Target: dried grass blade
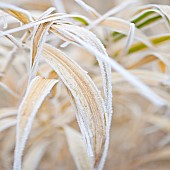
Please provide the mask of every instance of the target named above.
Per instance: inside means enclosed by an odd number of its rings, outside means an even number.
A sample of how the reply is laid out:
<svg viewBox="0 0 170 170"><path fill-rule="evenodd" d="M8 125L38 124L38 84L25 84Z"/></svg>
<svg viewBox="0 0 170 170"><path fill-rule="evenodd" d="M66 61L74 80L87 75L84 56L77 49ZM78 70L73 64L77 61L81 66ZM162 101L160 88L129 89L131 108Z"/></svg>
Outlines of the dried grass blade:
<svg viewBox="0 0 170 170"><path fill-rule="evenodd" d="M13 5L8 4L1 2L0 3L0 8L5 11L17 18L17 19L21 21L25 24L30 23L28 22L33 21L33 19L31 15L28 11Z"/></svg>
<svg viewBox="0 0 170 170"><path fill-rule="evenodd" d="M5 117L16 115L17 111L17 108L13 107L9 107L5 108L1 108L0 111L0 119L7 118Z"/></svg>
<svg viewBox="0 0 170 170"><path fill-rule="evenodd" d="M69 14L55 13L56 14L52 14L47 17L45 17L42 19L34 21L36 20L31 21L30 19L29 23L27 23L19 27L14 28L1 32L0 31L0 36L3 36L14 33L24 30L29 29L40 24L42 24L48 22L57 22L57 20L60 24L60 22L64 22L60 20L67 18L81 18L86 22L88 23L89 22L87 18L80 15ZM23 19L22 18L18 18L20 21L24 23ZM12 13L11 15L13 15Z"/></svg>
<svg viewBox="0 0 170 170"><path fill-rule="evenodd" d="M153 124L158 127L162 130L169 133L170 131L170 119L166 118L168 117L163 117L155 115L145 115L144 118L145 121L150 123Z"/></svg>
<svg viewBox="0 0 170 170"><path fill-rule="evenodd" d="M7 118L0 120L0 132L1 132L7 129L8 128L9 128L16 125L16 119L14 118Z"/></svg>
<svg viewBox="0 0 170 170"><path fill-rule="evenodd" d="M112 15L114 15L124 9L128 7L128 6L137 2L136 0L131 0L133 1L125 2L124 2L117 6L111 9L97 19L91 24L87 27L87 29L91 29L95 27L97 25L103 21L108 17Z"/></svg>
<svg viewBox="0 0 170 170"><path fill-rule="evenodd" d="M58 30L63 37L66 37L71 40L69 41L72 42L73 40L89 51L97 56L103 61L108 64L111 65L112 68L118 72L130 83L139 89L140 89L139 92L148 99L155 104L159 106L163 106L168 104L167 103L164 99L159 96L137 78L131 74L118 63L114 60L109 58L104 55L94 47L93 42L92 45L88 45L91 43L89 43L92 37L92 35L91 34L91 38L87 39L87 34L88 36L89 32L86 33L86 36L82 34L84 30L79 29L73 29L74 31L72 34L72 29L69 25L69 30L67 26L65 30L65 25L59 29ZM83 36L84 39L82 40L80 36L79 38L79 35Z"/></svg>
<svg viewBox="0 0 170 170"><path fill-rule="evenodd" d="M45 12L43 12L39 18L39 20L40 20L46 17L52 13L55 9L54 7L52 7L48 8Z"/></svg>
<svg viewBox="0 0 170 170"><path fill-rule="evenodd" d="M91 156L92 166L96 167L99 162L102 155L106 136L106 127L104 119L104 113L106 112L103 100L100 94L95 85L91 79L84 70L81 69L78 65L59 50L48 45L44 45L43 51L43 55L45 59L52 67L57 73L71 93L74 98L77 109L77 118L81 131L86 143L89 156Z"/></svg>
<svg viewBox="0 0 170 170"><path fill-rule="evenodd" d="M157 85L162 83L165 82L168 78L168 76L162 73L149 71L145 70L138 70L132 69L134 70L129 70L130 73L141 79L147 84L154 86L158 86ZM113 82L112 80L113 85L117 83L119 84L120 83L126 81L123 78L119 73L114 72L113 74L112 72L112 78Z"/></svg>
<svg viewBox="0 0 170 170"><path fill-rule="evenodd" d="M5 84L2 82L0 82L0 87L4 89L6 91L11 95L16 98L19 98L18 94Z"/></svg>
<svg viewBox="0 0 170 170"><path fill-rule="evenodd" d="M105 115L106 121L106 139L102 156L98 166L98 169L102 169L103 168L107 153L109 142L109 134L111 122L112 114L112 94L111 75L111 68L110 63L105 61L105 59L109 59L109 58L106 51L101 42L97 39L95 35L89 31L83 28L75 26L63 24L57 27L54 26L53 29L54 33L60 34L61 36L79 45L87 50L96 56L96 58L98 61L100 68L102 76L104 93L105 97L105 101L106 111Z"/></svg>
<svg viewBox="0 0 170 170"><path fill-rule="evenodd" d="M23 163L23 170L36 170L38 166L38 165L46 151L47 147L50 144L46 141L42 141L42 140L32 146L29 150L29 151L25 156Z"/></svg>
<svg viewBox="0 0 170 170"><path fill-rule="evenodd" d="M131 22L129 32L127 37L127 41L125 47L122 51L119 56L119 58L126 55L129 50L129 49L133 42L134 38L135 29L135 25L132 23Z"/></svg>
<svg viewBox="0 0 170 170"><path fill-rule="evenodd" d="M102 58L109 58L106 51L102 44L93 33L83 28L77 26L62 24L64 25L56 26L52 26L51 30L58 35L58 34L65 38L69 41L69 40L76 43L90 52L96 56L96 58L98 61L100 68L103 80L103 88L105 96L105 103L107 111L107 116L108 120L106 121L110 122L111 121L112 111L112 95L111 76L111 67L109 63L105 62L105 60L104 59L102 60L99 56L102 56ZM89 50L88 46L90 46L95 50ZM96 53L93 51L97 51L97 53ZM83 45L82 43L80 42L83 42ZM85 42L86 45L84 45ZM100 55L98 56L99 53ZM110 124L109 122L108 125Z"/></svg>
<svg viewBox="0 0 170 170"><path fill-rule="evenodd" d="M90 162L90 160L87 154L86 150L81 134L77 131L69 127L66 127L64 128L67 140L69 147L69 149L71 153L76 164L78 170L88 170L92 169Z"/></svg>
<svg viewBox="0 0 170 170"><path fill-rule="evenodd" d="M96 18L96 17L100 17L100 15L95 9L88 5L82 0L75 0L76 3L80 5L83 9Z"/></svg>
<svg viewBox="0 0 170 170"><path fill-rule="evenodd" d="M31 53L31 69L30 80L36 76L38 66L40 58L41 50L42 52L42 47L45 42L46 37L49 29L52 24L52 23L47 22L47 23L40 24L39 26L35 28L35 32L33 37L32 40L32 48L33 46Z"/></svg>
<svg viewBox="0 0 170 170"><path fill-rule="evenodd" d="M35 77L31 82L28 87L25 95L20 105L18 113L16 135L16 145L15 149L14 166L14 170L19 170L23 169L21 167L22 154L26 143L26 141L30 132L33 121L34 118L36 113L41 105L44 99L50 91L57 81L56 80L48 79L44 79L39 77Z"/></svg>
<svg viewBox="0 0 170 170"><path fill-rule="evenodd" d="M125 20L113 17L109 17L111 18L106 18L105 20L101 22L101 25L106 26L113 29L113 30L122 34L128 35L128 33L130 29L131 25L130 26L130 22L126 21ZM152 44L148 39L139 29L135 28L135 31L134 38L142 42L147 46L151 48L153 48L153 45Z"/></svg>

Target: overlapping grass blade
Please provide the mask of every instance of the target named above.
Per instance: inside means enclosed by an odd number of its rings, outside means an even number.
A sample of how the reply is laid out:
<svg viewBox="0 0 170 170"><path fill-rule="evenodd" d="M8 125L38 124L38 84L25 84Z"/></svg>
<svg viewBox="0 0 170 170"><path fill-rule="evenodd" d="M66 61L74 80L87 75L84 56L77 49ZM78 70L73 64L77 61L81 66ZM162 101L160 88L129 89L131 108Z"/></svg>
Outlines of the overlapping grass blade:
<svg viewBox="0 0 170 170"><path fill-rule="evenodd" d="M41 160L44 155L47 148L49 144L47 141L40 141L38 142L32 146L31 147L29 150L29 151L25 156L23 163L23 170L36 170Z"/></svg>
<svg viewBox="0 0 170 170"><path fill-rule="evenodd" d="M44 45L43 50L43 55L45 59L53 68L57 73L71 93L74 98L76 104L77 110L77 118L81 131L86 143L88 151L89 156L91 157L92 165L96 168L101 158L106 138L106 125L104 119L104 115L106 111L105 109L104 102L99 92L93 82L84 70L83 70L74 62L63 53L59 50L48 45Z"/></svg>
<svg viewBox="0 0 170 170"><path fill-rule="evenodd" d="M35 32L33 37L32 38L32 45L33 49L32 47L31 60L31 68L30 79L31 79L35 76L36 76L37 71L40 58L40 56L42 49L43 44L45 41L46 36L50 27L53 24L49 22L46 23L40 24L36 29L35 27Z"/></svg>
<svg viewBox="0 0 170 170"><path fill-rule="evenodd" d="M1 132L11 127L16 125L16 119L14 118L7 118L0 120L0 132Z"/></svg>
<svg viewBox="0 0 170 170"><path fill-rule="evenodd" d="M70 151L76 164L77 168L77 169L82 170L88 170L92 169L90 162L90 160L87 154L86 150L81 134L75 130L69 127L65 127L64 129L65 129L66 136L68 143Z"/></svg>
<svg viewBox="0 0 170 170"><path fill-rule="evenodd" d="M1 2L0 3L0 8L5 11L17 18L17 19L21 21L25 24L31 22L29 21L33 21L33 19L31 15L28 11L13 5L8 4Z"/></svg>
<svg viewBox="0 0 170 170"><path fill-rule="evenodd" d="M17 108L13 107L9 107L5 108L1 108L0 111L0 119L7 118L5 117L13 116L17 114Z"/></svg>
<svg viewBox="0 0 170 170"><path fill-rule="evenodd" d="M21 103L19 108L17 121L16 140L15 154L14 161L14 170L21 170L22 154L25 147L26 141L30 132L31 128L35 115L42 103L44 99L50 91L57 81L56 80L48 79L44 79L40 77L35 77L31 82L28 87L25 95Z"/></svg>

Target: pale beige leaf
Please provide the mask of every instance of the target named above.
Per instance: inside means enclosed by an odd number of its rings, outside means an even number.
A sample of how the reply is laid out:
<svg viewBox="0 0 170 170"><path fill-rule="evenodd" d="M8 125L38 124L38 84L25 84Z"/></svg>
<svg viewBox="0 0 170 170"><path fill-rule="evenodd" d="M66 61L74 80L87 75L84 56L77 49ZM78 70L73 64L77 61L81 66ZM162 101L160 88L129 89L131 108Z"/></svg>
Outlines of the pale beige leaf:
<svg viewBox="0 0 170 170"><path fill-rule="evenodd" d="M4 10L15 17L19 20L23 22L25 24L31 22L29 21L33 21L31 14L27 11L23 9L13 5L4 3L2 2L0 2L0 8Z"/></svg>
<svg viewBox="0 0 170 170"><path fill-rule="evenodd" d="M149 123L153 124L158 127L162 130L164 130L164 131L169 133L170 131L170 119L168 119L168 118L155 115L145 115L144 117L145 121L149 122Z"/></svg>
<svg viewBox="0 0 170 170"><path fill-rule="evenodd" d="M75 0L75 2L79 4L83 9L96 18L96 17L100 17L100 14L93 8L85 3L84 1L80 0Z"/></svg>
<svg viewBox="0 0 170 170"><path fill-rule="evenodd" d="M141 89L138 91L148 99L157 105L161 106L166 105L167 105L167 103L164 99L159 96L148 87L148 86L141 82L141 81L131 74L115 60L108 57L103 57L107 55L104 55L99 49L98 51L99 46L102 47L97 42L94 35L87 31L82 28L81 29L75 26L63 24L64 25L55 26L56 30L56 32L67 38L71 42L80 44L81 46L85 48L92 53L96 55L99 59L99 63L101 64L101 68L99 68L103 71L104 68L102 60L103 61L105 66L108 62L109 67L110 66L115 70L121 74L127 81L139 89ZM110 84L110 75L109 70L107 76L107 81L104 81L109 83L106 85L106 83L102 83L104 84L104 89L108 89L108 92L110 92L110 89L111 88ZM110 100L105 100L109 102L106 104L111 106L109 101ZM107 95L109 99L111 95ZM102 75L106 73L104 72L102 72ZM110 88L105 88L108 87L109 85L110 87ZM110 112L106 113L109 115ZM102 79L105 80L105 78ZM97 48L96 46L97 44Z"/></svg>
<svg viewBox="0 0 170 170"><path fill-rule="evenodd" d="M112 97L111 74L111 68L110 63L109 63L104 60L105 58L107 59L109 58L105 49L103 46L103 45L95 35L91 32L83 28L77 26L71 25L63 24L61 25L53 25L51 29L55 34L60 35L60 36L68 41L70 41L79 45L83 48L95 55L100 67L101 72L102 76L103 85L103 89L105 97L105 103L107 111L107 115L106 120L107 118L107 125L109 130L112 114ZM97 54L96 52L97 50Z"/></svg>
<svg viewBox="0 0 170 170"><path fill-rule="evenodd" d="M111 17L107 18L103 21L101 23L102 26L106 26L110 28L114 31L127 35L128 35L128 33L130 29L130 22L124 20L119 18L114 17ZM148 39L139 29L135 28L134 38L142 42L146 45L151 48L153 48L153 45L152 44Z"/></svg>
<svg viewBox="0 0 170 170"><path fill-rule="evenodd" d="M97 166L99 162L102 155L103 149L105 143L106 133L106 127L104 119L105 107L101 96L99 92L91 79L84 70L81 69L78 65L59 50L48 45L44 45L43 51L43 55L45 59L53 68L57 73L71 93L74 98L78 110L77 114L77 118L79 125L87 146L89 156L92 158L92 166Z"/></svg>
<svg viewBox="0 0 170 170"><path fill-rule="evenodd" d="M102 15L91 24L87 27L87 29L91 29L93 28L103 21L110 16L114 15L118 13L128 7L128 6L133 4L137 2L136 0L132 0L130 1L124 2L117 6L112 8L106 12L106 13Z"/></svg>
<svg viewBox="0 0 170 170"><path fill-rule="evenodd" d="M33 121L36 114L44 99L50 91L57 81L52 79L44 79L40 77L35 77L31 82L28 87L25 95L20 105L18 113L17 128L15 153L14 164L14 170L21 170L21 165L22 155L26 142L27 139L30 132Z"/></svg>
<svg viewBox="0 0 170 170"><path fill-rule="evenodd" d="M33 49L32 47L31 60L31 75L30 73L31 78L35 76L37 72L37 68L39 63L40 57L41 52L43 44L45 41L46 36L49 29L52 24L53 23L48 22L46 23L45 23L38 25L38 26L35 30L35 31L34 35L32 39L33 39L32 45Z"/></svg>
<svg viewBox="0 0 170 170"><path fill-rule="evenodd" d="M9 107L5 108L1 108L0 111L0 119L2 119L9 116L12 116L17 114L17 109L14 107Z"/></svg>
<svg viewBox="0 0 170 170"><path fill-rule="evenodd" d="M0 132L4 131L4 130L8 129L8 128L16 125L16 118L6 118L1 120L0 121Z"/></svg>
<svg viewBox="0 0 170 170"><path fill-rule="evenodd" d="M66 126L68 127L63 128L65 129L65 132L70 151L76 164L78 170L88 170L92 169L91 167L90 160L87 154L83 139L81 135L78 131L75 130L70 127Z"/></svg>
<svg viewBox="0 0 170 170"><path fill-rule="evenodd" d="M0 82L0 88L2 88L11 95L16 98L18 98L19 97L17 93L13 91L10 87L7 86L9 85L4 84L6 83Z"/></svg>
<svg viewBox="0 0 170 170"><path fill-rule="evenodd" d="M47 147L50 144L46 141L42 141L42 140L38 142L32 146L31 147L26 155L25 155L23 163L23 170L36 170L38 166L38 165L46 151Z"/></svg>
<svg viewBox="0 0 170 170"><path fill-rule="evenodd" d="M162 73L149 71L145 70L144 70L132 69L134 70L130 70L129 72L142 80L142 81L151 86L157 86L157 85L162 83L163 84L168 78L168 76ZM124 78L118 73L114 72L112 74L112 83L115 87L115 84L119 84L125 82ZM101 77L99 76L94 79L94 81L95 83L101 86L102 86L101 81Z"/></svg>

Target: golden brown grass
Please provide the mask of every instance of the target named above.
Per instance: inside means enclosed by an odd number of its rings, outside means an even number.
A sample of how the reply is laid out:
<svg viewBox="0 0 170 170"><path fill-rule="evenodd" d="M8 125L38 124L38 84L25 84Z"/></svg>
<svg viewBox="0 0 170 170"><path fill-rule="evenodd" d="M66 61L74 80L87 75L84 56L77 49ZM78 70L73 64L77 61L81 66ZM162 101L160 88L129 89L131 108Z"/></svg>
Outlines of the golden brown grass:
<svg viewBox="0 0 170 170"><path fill-rule="evenodd" d="M62 0L42 1L22 0L0 2L0 25L1 29L0 34L0 139L0 170L34 170L73 169L88 170L93 169L100 170L104 169L111 170L170 170L170 164L170 75L170 58L169 54L170 30L170 7L167 2L157 1L153 4L148 1L109 1L110 9L103 7L107 1L93 1L91 6L80 0ZM96 5L96 9L92 7Z"/></svg>

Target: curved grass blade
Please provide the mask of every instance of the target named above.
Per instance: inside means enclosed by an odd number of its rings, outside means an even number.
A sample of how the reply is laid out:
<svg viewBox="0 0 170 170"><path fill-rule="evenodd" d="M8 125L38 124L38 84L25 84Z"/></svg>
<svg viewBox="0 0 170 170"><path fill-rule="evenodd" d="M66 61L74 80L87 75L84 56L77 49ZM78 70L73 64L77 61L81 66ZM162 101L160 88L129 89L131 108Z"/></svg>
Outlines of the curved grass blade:
<svg viewBox="0 0 170 170"><path fill-rule="evenodd" d="M17 108L13 107L9 107L5 108L1 108L0 111L0 119L7 118L5 117L13 116L17 114Z"/></svg>
<svg viewBox="0 0 170 170"><path fill-rule="evenodd" d="M48 22L46 23L40 24L36 29L35 27L35 32L33 37L32 38L32 47L34 48L31 48L31 67L30 80L36 76L38 66L40 58L41 50L42 52L42 47L45 42L46 37L49 29L51 27L52 23Z"/></svg>
<svg viewBox="0 0 170 170"><path fill-rule="evenodd" d="M131 23L122 19L113 17L110 17L106 19L102 22L101 21L101 25L106 26L114 30L115 31L125 35L128 35L128 33L130 29L131 25L129 24ZM142 42L147 46L151 48L153 48L152 44L148 39L139 29L135 28L135 31L134 38Z"/></svg>
<svg viewBox="0 0 170 170"><path fill-rule="evenodd" d="M95 9L88 5L82 0L75 0L76 3L80 5L83 9L96 18L96 17L100 17L100 15Z"/></svg>
<svg viewBox="0 0 170 170"><path fill-rule="evenodd" d="M164 35L160 35L155 37L151 37L149 38L153 45L158 46L164 43L168 43L166 42L170 41L170 35L168 34L162 34ZM140 52L140 51L149 49L148 46L141 42L137 42L137 43L132 44L130 48L129 49L128 54L132 54L136 52ZM117 49L119 50L115 51L114 56L118 56L120 53L122 49Z"/></svg>
<svg viewBox="0 0 170 170"><path fill-rule="evenodd" d="M36 170L43 156L44 155L48 145L50 144L46 141L42 141L42 140L32 146L31 147L29 150L29 151L25 156L23 163L23 170Z"/></svg>
<svg viewBox="0 0 170 170"><path fill-rule="evenodd" d="M22 154L25 147L26 141L30 132L31 128L35 115L42 103L45 98L57 81L56 80L48 79L44 79L39 77L35 77L31 82L28 87L25 95L21 103L19 108L17 120L16 139L16 143L14 161L14 170L21 170Z"/></svg>
<svg viewBox="0 0 170 170"><path fill-rule="evenodd" d="M78 65L59 50L48 45L44 45L43 51L43 55L45 59L52 67L57 73L64 83L74 98L77 109L77 120L79 124L83 137L84 137L88 152L92 162L92 167L96 168L99 162L103 152L103 148L105 143L106 133L106 127L104 119L104 113L106 112L103 100L99 92L91 79L84 70L81 69Z"/></svg>
<svg viewBox="0 0 170 170"><path fill-rule="evenodd" d="M5 11L12 15L16 18L21 21L25 24L30 23L28 22L33 21L33 19L31 15L28 11L13 5L8 4L1 2L0 3L0 8Z"/></svg>
<svg viewBox="0 0 170 170"><path fill-rule="evenodd" d="M76 43L90 52L96 56L96 58L98 61L100 68L103 80L103 85L104 83L103 89L104 87L105 100L107 111L108 117L110 122L112 110L112 96L111 77L111 69L110 64L109 64L103 60L101 60L95 52L94 54L92 50L91 50L86 46L85 46L78 41L79 38L85 43L89 45L101 54L104 58L108 58L107 52L101 43L93 33L83 28L76 26L63 24L58 26L54 25L52 26L51 30L58 35L58 34L62 37L66 38L67 41L71 41Z"/></svg>
<svg viewBox="0 0 170 170"><path fill-rule="evenodd" d="M106 62L110 64L112 68L116 70L118 72L128 81L133 85L136 87L137 87L142 91L138 91L147 98L154 103L159 106L162 106L167 105L167 102L162 98L153 92L149 87L144 84L138 79L132 75L125 69L119 64L114 60L112 59L103 57L103 55L94 48L87 43L83 41L78 37L73 34L70 33L64 30L64 26L62 30L61 30L63 37L64 35L69 37L71 43L71 40L76 39L76 41L80 43L81 45L85 47L91 52L99 56L101 60Z"/></svg>
<svg viewBox="0 0 170 170"><path fill-rule="evenodd" d="M0 88L2 88L12 96L16 98L19 98L18 94L5 84L2 82L0 82Z"/></svg>
<svg viewBox="0 0 170 170"><path fill-rule="evenodd" d="M67 140L69 147L69 149L71 153L76 164L78 170L91 170L92 168L90 162L90 160L87 154L86 150L81 134L77 131L73 129L70 127L66 127L64 128Z"/></svg>
<svg viewBox="0 0 170 170"><path fill-rule="evenodd" d="M7 118L0 120L0 132L1 132L11 127L16 125L16 119L14 118Z"/></svg>

